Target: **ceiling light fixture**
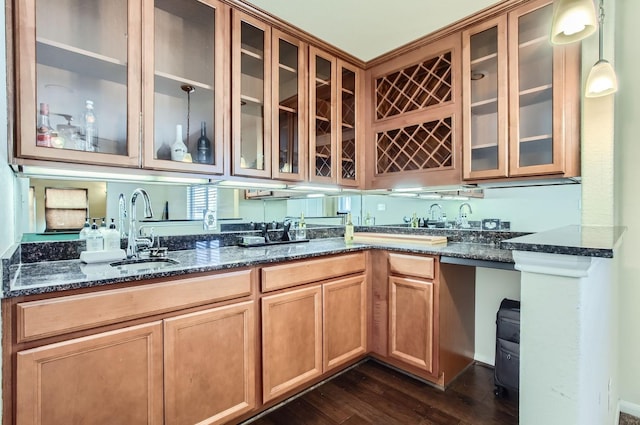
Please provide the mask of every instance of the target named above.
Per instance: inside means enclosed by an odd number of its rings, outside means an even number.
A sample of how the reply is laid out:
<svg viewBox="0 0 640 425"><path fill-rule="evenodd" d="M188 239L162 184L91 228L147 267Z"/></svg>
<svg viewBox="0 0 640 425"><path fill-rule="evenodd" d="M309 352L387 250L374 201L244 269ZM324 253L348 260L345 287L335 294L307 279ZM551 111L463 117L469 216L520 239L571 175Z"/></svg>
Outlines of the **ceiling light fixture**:
<svg viewBox="0 0 640 425"><path fill-rule="evenodd" d="M603 59L603 32L604 13L603 0L600 0L599 7L599 59L592 68L587 79L585 97L593 98L605 96L616 92L618 88L617 79L615 72L612 65L607 60Z"/></svg>
<svg viewBox="0 0 640 425"><path fill-rule="evenodd" d="M593 0L556 0L554 3L554 11L553 15L550 39L551 43L558 45L572 43L583 39L594 33L597 28L596 14Z"/></svg>

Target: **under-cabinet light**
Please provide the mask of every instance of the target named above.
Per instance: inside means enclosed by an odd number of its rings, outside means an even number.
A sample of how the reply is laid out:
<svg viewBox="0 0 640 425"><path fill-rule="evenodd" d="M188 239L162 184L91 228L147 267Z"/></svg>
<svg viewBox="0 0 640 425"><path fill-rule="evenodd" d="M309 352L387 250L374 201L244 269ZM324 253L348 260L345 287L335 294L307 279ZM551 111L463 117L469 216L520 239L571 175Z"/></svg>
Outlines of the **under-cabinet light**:
<svg viewBox="0 0 640 425"><path fill-rule="evenodd" d="M579 41L587 37L595 32L597 28L597 22L595 9L593 0L555 0L554 7L550 38L551 43L558 45L571 43Z"/></svg>
<svg viewBox="0 0 640 425"><path fill-rule="evenodd" d="M299 185L296 185L292 186L287 187L292 190L307 191L331 192L340 192L341 189L337 187L325 186L319 186Z"/></svg>
<svg viewBox="0 0 640 425"><path fill-rule="evenodd" d="M88 170L65 169L61 169L38 166L25 166L21 167L19 174L22 176L29 177L65 179L71 179L75 180L80 179L84 180L141 182L158 183L189 184L212 184L211 180L207 178L185 177L169 176L150 174L132 174L108 172Z"/></svg>
<svg viewBox="0 0 640 425"><path fill-rule="evenodd" d="M415 193L401 193L403 192L397 193L398 192L389 194L389 196L400 197L416 197L419 196Z"/></svg>
<svg viewBox="0 0 640 425"><path fill-rule="evenodd" d="M442 197L442 195L434 193L430 194L423 194L419 195L419 198L422 199L441 199Z"/></svg>
<svg viewBox="0 0 640 425"><path fill-rule="evenodd" d="M424 190L426 188L420 187L408 187L406 188L394 188L393 187L392 192L397 192L401 193L406 192L419 192Z"/></svg>
<svg viewBox="0 0 640 425"><path fill-rule="evenodd" d="M285 189L287 185L283 184L272 183L254 182L236 181L228 180L219 182L217 186L235 188L258 189Z"/></svg>
<svg viewBox="0 0 640 425"><path fill-rule="evenodd" d="M305 196L308 198L322 198L326 196L324 193L312 193Z"/></svg>

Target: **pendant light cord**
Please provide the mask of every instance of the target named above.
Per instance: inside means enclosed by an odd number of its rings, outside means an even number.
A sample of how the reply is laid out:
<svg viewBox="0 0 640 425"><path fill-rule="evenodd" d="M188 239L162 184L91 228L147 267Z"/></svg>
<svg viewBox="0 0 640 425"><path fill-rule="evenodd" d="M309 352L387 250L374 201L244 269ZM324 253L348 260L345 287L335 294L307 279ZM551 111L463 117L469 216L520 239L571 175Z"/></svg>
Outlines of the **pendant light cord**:
<svg viewBox="0 0 640 425"><path fill-rule="evenodd" d="M603 26L605 13L604 12L603 0L600 0L599 3L599 62L603 60L603 45L604 45L603 41L604 33Z"/></svg>

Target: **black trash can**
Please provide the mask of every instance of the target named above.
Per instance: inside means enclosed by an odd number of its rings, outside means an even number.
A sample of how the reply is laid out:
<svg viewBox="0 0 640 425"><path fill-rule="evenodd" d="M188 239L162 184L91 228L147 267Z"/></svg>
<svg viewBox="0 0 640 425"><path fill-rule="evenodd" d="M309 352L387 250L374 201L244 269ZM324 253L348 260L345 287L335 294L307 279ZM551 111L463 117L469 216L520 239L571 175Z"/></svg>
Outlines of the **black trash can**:
<svg viewBox="0 0 640 425"><path fill-rule="evenodd" d="M501 303L497 313L496 324L496 349L495 360L494 383L495 385L494 394L499 397L510 391L515 392L519 392L519 372L520 314L520 302L504 298Z"/></svg>

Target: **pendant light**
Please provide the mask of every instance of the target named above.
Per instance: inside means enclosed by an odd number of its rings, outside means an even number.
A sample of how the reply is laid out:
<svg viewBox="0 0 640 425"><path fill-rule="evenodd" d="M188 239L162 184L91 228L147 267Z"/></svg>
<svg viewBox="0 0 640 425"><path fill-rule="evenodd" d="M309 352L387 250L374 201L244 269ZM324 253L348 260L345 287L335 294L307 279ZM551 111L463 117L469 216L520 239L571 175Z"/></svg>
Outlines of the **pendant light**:
<svg viewBox="0 0 640 425"><path fill-rule="evenodd" d="M592 68L587 79L585 97L591 98L605 96L616 92L618 88L617 83L617 78L614 70L612 66L607 60L603 59L603 32L604 13L603 0L600 0L599 13L599 59Z"/></svg>
<svg viewBox="0 0 640 425"><path fill-rule="evenodd" d="M552 44L558 45L572 43L583 39L594 33L597 27L596 15L593 0L555 0L550 40Z"/></svg>

